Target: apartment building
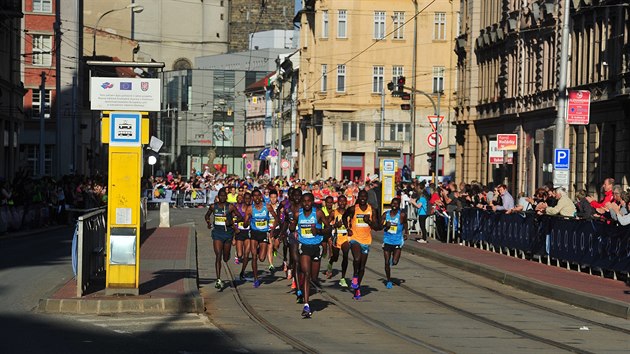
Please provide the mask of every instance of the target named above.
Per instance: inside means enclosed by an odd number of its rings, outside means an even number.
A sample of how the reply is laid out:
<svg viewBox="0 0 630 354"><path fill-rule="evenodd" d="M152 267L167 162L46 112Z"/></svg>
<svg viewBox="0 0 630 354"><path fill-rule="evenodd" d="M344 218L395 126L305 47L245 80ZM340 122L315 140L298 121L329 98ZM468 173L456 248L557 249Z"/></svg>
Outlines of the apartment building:
<svg viewBox="0 0 630 354"><path fill-rule="evenodd" d="M24 119L23 98L25 91L21 79L21 69L22 39L22 20L23 14L21 1L13 0L0 3L0 24L4 29L4 35L0 37L0 48L4 48L0 54L0 93L0 126L2 130L0 137L0 177L10 181L20 165L18 136Z"/></svg>
<svg viewBox="0 0 630 354"><path fill-rule="evenodd" d="M590 92L590 121L586 124L576 125L566 124L563 145L571 149L570 174L570 190L586 189L590 192L597 192L604 178L613 177L626 187L628 183L630 142L627 138L627 118L630 113L630 80L630 45L628 37L630 30L630 8L627 1L572 0L568 9L564 9L564 1L540 0L499 0L495 1L461 0L462 22L456 44L458 75L458 90L455 123L457 127L457 175L466 181L476 180L486 183L508 183L513 191L531 193L539 186L552 179L555 123L558 113L558 80L562 40L561 31L564 11L570 11L570 30L567 81L568 90L582 90ZM505 158L490 163L489 156L497 134L518 134L518 149Z"/></svg>
<svg viewBox="0 0 630 354"><path fill-rule="evenodd" d="M429 142L433 129L428 118L437 112L445 117L440 127L441 143L439 150L439 174L452 176L455 167L450 153L454 153L455 139L452 125L455 84L455 70L454 39L457 35L458 4L446 0L428 1L397 0L393 1L312 0L304 2L303 10L296 17L301 27L300 43L301 55L298 91L299 139L299 164L298 175L303 178L326 178L331 177L363 180L367 176L378 172L379 160L384 157L399 159L399 169L404 165L410 166L415 176L430 176L428 157L435 149ZM409 102L393 96L387 88L387 83L399 77L405 77L408 93L412 87L417 90ZM401 104L410 104L411 110L401 110Z"/></svg>

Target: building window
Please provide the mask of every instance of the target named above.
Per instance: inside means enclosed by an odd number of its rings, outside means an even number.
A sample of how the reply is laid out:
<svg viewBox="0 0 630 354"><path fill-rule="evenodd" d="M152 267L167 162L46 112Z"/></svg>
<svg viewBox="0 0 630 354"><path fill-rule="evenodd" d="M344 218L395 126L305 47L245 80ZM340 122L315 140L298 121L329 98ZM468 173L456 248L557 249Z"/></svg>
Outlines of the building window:
<svg viewBox="0 0 630 354"><path fill-rule="evenodd" d="M383 91L384 71L384 67L382 66L374 66L373 69L373 84L372 93L382 93Z"/></svg>
<svg viewBox="0 0 630 354"><path fill-rule="evenodd" d="M393 38L396 39L403 39L404 37L404 28L403 26L405 22L405 13L403 12L394 12L393 20L394 22L394 31Z"/></svg>
<svg viewBox="0 0 630 354"><path fill-rule="evenodd" d="M392 82L397 83L398 76L399 77L404 76L404 70L403 66L393 66L392 71Z"/></svg>
<svg viewBox="0 0 630 354"><path fill-rule="evenodd" d="M444 67L433 67L433 93L442 92L443 92L444 87Z"/></svg>
<svg viewBox="0 0 630 354"><path fill-rule="evenodd" d="M32 89L32 118L39 119L40 117L40 107L41 109L40 100L40 89ZM50 118L51 104L51 90L45 90L45 94L44 101L45 106L44 117L46 118Z"/></svg>
<svg viewBox="0 0 630 354"><path fill-rule="evenodd" d="M386 13L383 11L375 11L374 14L374 39L383 39L385 36L385 23Z"/></svg>
<svg viewBox="0 0 630 354"><path fill-rule="evenodd" d="M52 42L52 36L48 35L33 35L33 39L32 43L33 47L32 62L33 65L42 66L50 66L52 63L52 56L51 52Z"/></svg>
<svg viewBox="0 0 630 354"><path fill-rule="evenodd" d="M365 123L349 122L343 122L343 131L342 133L344 141L365 141Z"/></svg>
<svg viewBox="0 0 630 354"><path fill-rule="evenodd" d="M324 38L328 38L329 36L329 19L328 12L329 11L326 10L322 11L322 30L321 37Z"/></svg>
<svg viewBox="0 0 630 354"><path fill-rule="evenodd" d="M48 13L52 13L52 0L33 0L33 12Z"/></svg>
<svg viewBox="0 0 630 354"><path fill-rule="evenodd" d="M438 12L434 14L434 23L433 36L433 40L445 40L446 38L446 13Z"/></svg>
<svg viewBox="0 0 630 354"><path fill-rule="evenodd" d="M322 64L321 67L321 92L326 92L327 90L327 73L328 69L327 68L327 64Z"/></svg>
<svg viewBox="0 0 630 354"><path fill-rule="evenodd" d="M347 38L347 10L338 10L337 32L337 37L340 38Z"/></svg>
<svg viewBox="0 0 630 354"><path fill-rule="evenodd" d="M384 127L384 136L385 137L381 138L381 124L377 122L376 127L376 140L379 141L381 140L386 141L404 141L411 142L411 124L407 123L396 123L386 124Z"/></svg>
<svg viewBox="0 0 630 354"><path fill-rule="evenodd" d="M26 148L27 166L33 171L33 175L40 175L39 164L39 145L24 145L25 150ZM44 171L43 175L47 175L48 176L52 175L52 165L53 145L45 145L44 162Z"/></svg>
<svg viewBox="0 0 630 354"><path fill-rule="evenodd" d="M337 65L337 86L336 91L339 92L345 92L346 90L346 66L344 65Z"/></svg>

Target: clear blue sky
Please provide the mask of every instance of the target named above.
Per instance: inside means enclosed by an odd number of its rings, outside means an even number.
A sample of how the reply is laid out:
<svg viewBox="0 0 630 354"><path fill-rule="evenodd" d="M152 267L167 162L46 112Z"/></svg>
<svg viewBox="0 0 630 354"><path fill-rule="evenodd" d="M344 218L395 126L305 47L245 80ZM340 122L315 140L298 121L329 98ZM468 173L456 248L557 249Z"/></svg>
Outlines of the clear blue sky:
<svg viewBox="0 0 630 354"><path fill-rule="evenodd" d="M295 0L295 12L297 13L301 8L301 0Z"/></svg>

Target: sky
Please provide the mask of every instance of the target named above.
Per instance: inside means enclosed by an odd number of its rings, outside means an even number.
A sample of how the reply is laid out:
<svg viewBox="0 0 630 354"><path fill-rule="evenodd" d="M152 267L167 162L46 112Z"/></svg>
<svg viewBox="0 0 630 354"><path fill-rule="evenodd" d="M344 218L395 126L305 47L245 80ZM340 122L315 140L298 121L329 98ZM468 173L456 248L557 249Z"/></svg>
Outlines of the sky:
<svg viewBox="0 0 630 354"><path fill-rule="evenodd" d="M295 0L295 12L297 13L301 8L301 0Z"/></svg>

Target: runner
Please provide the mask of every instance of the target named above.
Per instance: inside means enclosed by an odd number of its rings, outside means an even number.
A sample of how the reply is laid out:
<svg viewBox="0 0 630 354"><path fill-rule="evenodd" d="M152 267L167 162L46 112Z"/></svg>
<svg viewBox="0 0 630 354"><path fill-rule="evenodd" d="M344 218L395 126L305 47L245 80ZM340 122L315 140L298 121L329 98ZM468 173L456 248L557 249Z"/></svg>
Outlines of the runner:
<svg viewBox="0 0 630 354"><path fill-rule="evenodd" d="M332 254L329 260L327 278L329 273L332 275L333 262L334 263L338 260L340 252L341 251L343 255L341 267L341 278L338 284L343 287L348 287L347 282L345 278L348 265L348 257L350 248L348 234L346 227L344 225L348 223L343 221L343 217L347 206L347 198L342 195L338 197L338 207L334 210L333 219L333 223Z"/></svg>
<svg viewBox="0 0 630 354"><path fill-rule="evenodd" d="M215 256L215 267L217 279L215 285L217 289L223 289L223 282L221 279L221 260L228 262L230 257L232 241L234 233L234 226L233 221L238 217L236 209L232 204L227 203L227 188L221 188L218 194L218 203L211 204L205 216L208 228L212 229L211 234L213 241L213 245Z"/></svg>
<svg viewBox="0 0 630 354"><path fill-rule="evenodd" d="M287 272L287 279L291 280L291 288L296 290L297 303L303 303L303 295L300 286L301 283L298 275L299 271L299 260L298 237L297 230L290 230L290 225L295 219L294 215L299 213L301 206L302 191L298 188L294 188L290 196L291 198L291 202L289 207L285 209L285 230L282 231L287 233L286 239L289 249L289 266Z"/></svg>
<svg viewBox="0 0 630 354"><path fill-rule="evenodd" d="M244 272L246 269L249 258L250 248L250 228L251 206L251 196L248 192L243 195L238 195L237 200L236 209L240 216L239 220L237 220L237 227L235 231L235 239L237 255L235 258L235 264L242 264L242 269L239 275L239 279L243 281L245 280Z"/></svg>
<svg viewBox="0 0 630 354"><path fill-rule="evenodd" d="M383 251L385 263L386 281L386 288L390 290L393 286L390 274L390 266L398 265L404 241L408 238L408 234L407 217L406 213L400 210L400 199L397 197L391 200L391 210L385 212L382 216L382 226L384 230L383 245Z"/></svg>
<svg viewBox="0 0 630 354"><path fill-rule="evenodd" d="M331 196L327 196L324 200L323 205L321 209L325 216L330 220L332 219L332 215L334 211L333 206L334 202L334 198ZM329 250L332 252L332 240L330 234L326 234L323 239L322 244L323 249L322 258L324 258L328 255L330 255ZM331 278L332 274L331 272L329 277L327 272L327 278ZM332 271L332 269L329 270Z"/></svg>
<svg viewBox="0 0 630 354"><path fill-rule="evenodd" d="M357 204L347 210L343 220L350 220L350 227L348 231L350 238L349 242L353 256L353 276L351 286L354 291L354 299L358 300L361 296L360 287L364 274L369 252L369 248L372 241L371 230L378 230L379 226L378 216L367 202L368 194L366 190L361 190L358 195L357 200Z"/></svg>
<svg viewBox="0 0 630 354"><path fill-rule="evenodd" d="M283 222L283 213L281 213L281 205L278 200L278 191L272 189L269 193L269 202L267 204L270 215L270 222L269 226L270 232L270 246L268 249L267 255L269 263L269 271L273 273L275 269L273 262L274 257L277 255L277 251L279 247L281 237L280 234L281 223Z"/></svg>
<svg viewBox="0 0 630 354"><path fill-rule="evenodd" d="M250 248L252 259L252 268L254 280L253 286L257 289L260 285L260 282L258 278L258 269L257 265L258 261L264 262L267 254L267 248L269 244L269 226L271 218L268 207L263 201L263 197L261 191L258 189L254 189L252 193L253 204L250 208L250 225L251 229L250 234Z"/></svg>
<svg viewBox="0 0 630 354"><path fill-rule="evenodd" d="M307 193L302 196L302 207L298 212L294 212L292 221L289 227L292 230L297 230L299 243L300 264L300 268L304 274L304 282L303 286L304 300L304 305L302 313L302 317L309 317L312 315L309 304L310 286L309 280L318 285L318 275L322 253L322 243L324 233L328 232L329 226L328 220L324 215L322 211L313 208L314 197L311 193ZM324 229L321 225L325 225Z"/></svg>

